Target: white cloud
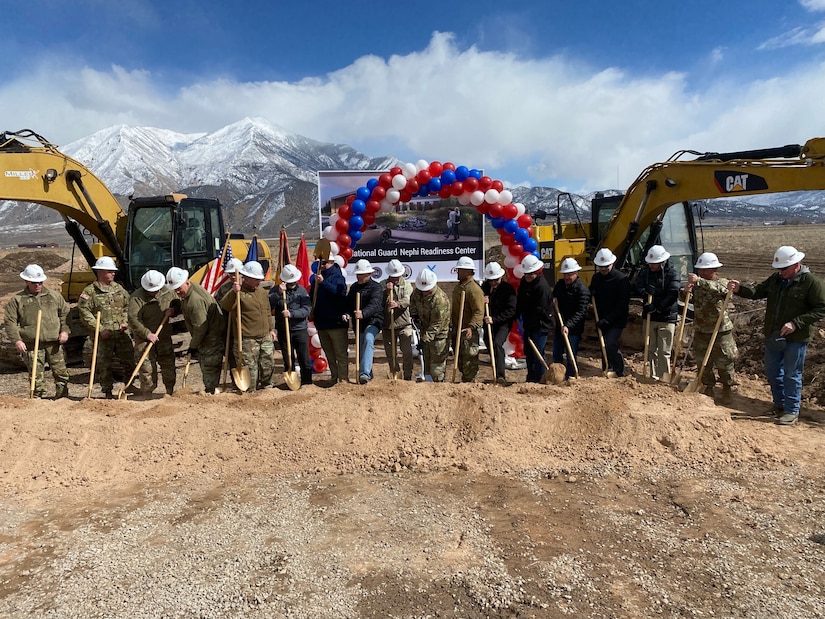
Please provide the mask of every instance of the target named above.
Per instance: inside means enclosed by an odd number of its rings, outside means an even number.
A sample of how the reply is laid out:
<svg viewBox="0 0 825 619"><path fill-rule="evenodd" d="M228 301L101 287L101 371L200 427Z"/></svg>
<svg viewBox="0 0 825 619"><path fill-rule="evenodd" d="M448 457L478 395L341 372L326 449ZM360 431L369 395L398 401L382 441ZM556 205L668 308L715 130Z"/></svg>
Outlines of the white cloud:
<svg viewBox="0 0 825 619"><path fill-rule="evenodd" d="M385 59L369 55L334 73L293 82L237 82L230 79L203 80L169 91L148 71L74 69L77 59L49 59L15 82L0 84L0 115L10 130L30 128L61 145L111 125L121 123L161 127L181 132L211 131L247 116L259 116L313 139L350 144L373 156L393 155L413 161L420 158L445 160L485 169L513 183L566 185L572 191L614 188L619 169L621 186L627 186L644 167L681 149L734 150L782 145L812 137L825 127L823 63L797 67L781 77L745 84L732 76L693 88L684 74L637 75L613 68L594 69L563 56L528 61L515 55L458 48L450 34L435 33L426 49Z"/></svg>
<svg viewBox="0 0 825 619"><path fill-rule="evenodd" d="M825 0L800 0L800 4L805 8L810 11L825 11Z"/></svg>

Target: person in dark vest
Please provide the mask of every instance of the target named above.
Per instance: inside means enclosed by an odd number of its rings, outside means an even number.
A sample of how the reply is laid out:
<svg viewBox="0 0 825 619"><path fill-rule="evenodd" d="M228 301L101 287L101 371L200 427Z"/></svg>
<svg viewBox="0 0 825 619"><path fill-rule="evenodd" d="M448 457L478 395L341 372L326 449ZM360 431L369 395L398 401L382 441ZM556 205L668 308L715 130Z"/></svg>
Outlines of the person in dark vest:
<svg viewBox="0 0 825 619"><path fill-rule="evenodd" d="M608 365L602 369L608 371L608 377L623 377L625 373L625 363L620 347L621 334L627 325L632 288L628 276L614 267L616 256L607 248L602 248L597 253L594 259L596 271L591 280L590 291L595 304L599 320L597 326L603 337Z"/></svg>
<svg viewBox="0 0 825 619"><path fill-rule="evenodd" d="M505 355L504 346L516 315L517 301L516 292L512 285L503 280L505 271L498 262L491 262L484 268L484 281L481 286L485 302L489 309L489 314L484 317L485 324L489 324L492 337L491 342L485 327L484 337L491 356L494 360L495 370L494 381L506 385L505 372Z"/></svg>

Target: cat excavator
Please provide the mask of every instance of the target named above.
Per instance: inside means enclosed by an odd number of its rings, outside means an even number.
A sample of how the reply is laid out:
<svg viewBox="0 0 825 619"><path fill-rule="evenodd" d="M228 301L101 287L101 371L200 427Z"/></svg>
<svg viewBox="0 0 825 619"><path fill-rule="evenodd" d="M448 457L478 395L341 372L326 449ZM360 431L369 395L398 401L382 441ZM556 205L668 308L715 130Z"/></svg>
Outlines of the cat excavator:
<svg viewBox="0 0 825 619"><path fill-rule="evenodd" d="M566 222L561 222L561 199L570 194L559 194L556 207L556 224L534 225L533 233L545 264L545 276L554 284L562 259L574 257L582 267L580 275L588 285L594 269L592 259L601 247L609 248L617 257L616 266L633 276L650 247L655 244L665 245L675 266L684 275L691 271L699 252L693 202L725 197L810 190L825 190L825 138L812 138L803 145L724 153L702 153L687 150L679 151L666 161L648 166L623 194L611 195L597 194L592 203L590 221ZM685 161L684 156L696 157Z"/></svg>
<svg viewBox="0 0 825 619"><path fill-rule="evenodd" d="M175 193L153 197L130 198L126 211L101 180L81 163L60 152L56 146L31 130L0 133L0 200L36 203L58 211L64 219L66 229L90 267L102 255L112 256L119 266L118 278L128 290L134 289L146 271L152 269L165 273L172 266L186 268L195 282L202 282L210 263L221 251L227 239L221 204L214 198L194 198ZM251 241L257 242L257 257L267 273L271 254L266 242L256 240L245 240L242 235L230 235L232 254L241 259L247 257ZM83 288L95 278L90 270L71 271L64 276L62 291L67 301L76 301Z"/></svg>

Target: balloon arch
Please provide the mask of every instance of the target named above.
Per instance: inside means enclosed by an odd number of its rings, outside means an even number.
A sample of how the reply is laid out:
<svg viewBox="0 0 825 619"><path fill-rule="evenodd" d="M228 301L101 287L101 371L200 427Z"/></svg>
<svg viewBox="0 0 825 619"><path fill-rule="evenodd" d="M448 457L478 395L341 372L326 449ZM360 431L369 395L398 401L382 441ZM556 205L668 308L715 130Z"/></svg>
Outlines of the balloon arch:
<svg viewBox="0 0 825 619"><path fill-rule="evenodd" d="M364 230L373 224L378 214L392 212L399 203L409 202L415 197L428 197L436 195L443 199L456 198L461 206L473 205L499 234L509 283L517 287L523 274L520 265L524 257L531 254L539 258L538 245L532 234L532 218L521 203L512 203L512 193L504 187L502 182L483 175L481 171L445 162L419 160L415 163L406 163L368 181L365 186L359 187L329 219L329 224L321 233L331 244L331 253L340 255L347 264ZM510 343L516 345L518 355L521 351L521 338L511 337Z"/></svg>

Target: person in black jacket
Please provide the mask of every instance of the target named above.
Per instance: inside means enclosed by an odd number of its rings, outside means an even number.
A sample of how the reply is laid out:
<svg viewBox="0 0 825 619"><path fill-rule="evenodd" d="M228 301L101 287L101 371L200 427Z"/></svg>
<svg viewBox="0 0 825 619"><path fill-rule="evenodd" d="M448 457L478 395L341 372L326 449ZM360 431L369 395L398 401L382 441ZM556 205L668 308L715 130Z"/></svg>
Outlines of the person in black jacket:
<svg viewBox="0 0 825 619"><path fill-rule="evenodd" d="M489 324L492 335L492 342L489 338L485 326L484 335L486 344L495 363L495 372L494 381L506 385L505 372L505 356L504 345L506 341L516 314L517 300L515 289L507 282L503 281L504 269L496 262L491 262L484 268L484 281L481 286L490 314L484 317L485 324Z"/></svg>
<svg viewBox="0 0 825 619"><path fill-rule="evenodd" d="M341 382L348 382L348 338L347 323L348 319L347 286L342 270L344 262L340 255L320 260L320 267L311 285L309 293L313 301L314 324L317 329L322 348L327 358L331 375L331 386Z"/></svg>
<svg viewBox="0 0 825 619"><path fill-rule="evenodd" d="M553 362L563 364L567 350L562 335L566 334L572 354L572 358L567 358L565 379L577 376L574 364L583 332L590 299L590 291L578 277L581 267L574 258L567 258L562 261L560 269L562 276L557 282L553 290L553 299L557 304L564 324L556 324L553 345Z"/></svg>
<svg viewBox="0 0 825 619"><path fill-rule="evenodd" d="M286 263L280 273L281 284L272 288L269 294L270 307L274 313L277 336L282 352L285 372L293 370L296 356L300 367L301 385L308 385L312 383L312 373L307 320L311 309L311 299L306 289L298 283L302 276L301 271L293 265ZM285 342L286 338L285 324L288 320L292 359L288 358Z"/></svg>
<svg viewBox="0 0 825 619"><path fill-rule="evenodd" d="M358 382L363 385L373 379L372 371L375 339L380 331L384 321L383 308L383 293L381 285L372 279L373 268L368 260L360 259L356 264L355 270L356 282L350 288L347 298L349 310L354 318L359 320L360 336L359 341L360 353ZM360 309L356 309L356 296L360 292ZM353 329L355 324L353 320Z"/></svg>
<svg viewBox="0 0 825 619"><path fill-rule="evenodd" d="M642 318L650 317L649 361L651 368L651 378L660 379L665 373L670 371L670 360L675 331L675 326L678 319L678 296L681 285L680 276L669 262L670 255L662 245L654 245L649 250L645 258L646 266L640 271L636 281L636 292L644 298Z"/></svg>
<svg viewBox="0 0 825 619"><path fill-rule="evenodd" d="M520 265L524 274L519 285L517 296L517 315L522 319L523 340L531 339L539 353L543 355L549 333L553 325L552 316L552 292L548 283L543 274L544 263L532 254L524 257ZM540 383L544 375L545 367L541 360L535 354L532 346L526 345L524 349L527 367L527 373L526 382Z"/></svg>
<svg viewBox="0 0 825 619"><path fill-rule="evenodd" d="M617 378L624 376L625 365L620 346L620 337L627 323L631 293L631 285L627 275L613 267L617 257L608 249L603 247L597 253L594 259L596 271L591 280L590 291L594 301L599 320L597 326L604 340L607 364L603 369L613 372Z"/></svg>

